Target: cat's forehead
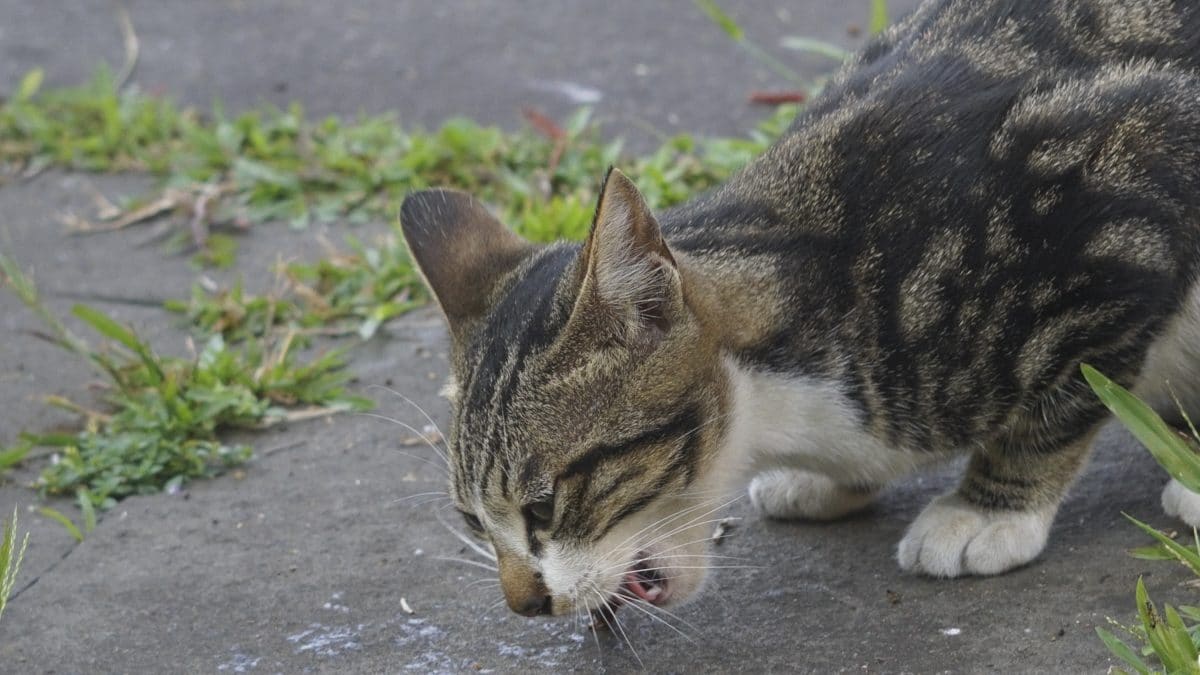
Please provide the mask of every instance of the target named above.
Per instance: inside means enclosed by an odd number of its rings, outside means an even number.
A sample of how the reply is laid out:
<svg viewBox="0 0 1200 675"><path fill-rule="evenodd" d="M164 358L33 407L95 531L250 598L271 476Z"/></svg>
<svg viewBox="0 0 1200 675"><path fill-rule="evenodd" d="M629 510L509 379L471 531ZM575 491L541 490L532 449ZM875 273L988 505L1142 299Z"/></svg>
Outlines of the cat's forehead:
<svg viewBox="0 0 1200 675"><path fill-rule="evenodd" d="M454 355L460 393L460 404L470 410L480 410L497 400L502 403L511 397L523 378L527 379L535 372L530 363L557 340L566 322L570 301L561 287L563 278L576 253L568 247L552 247L531 258L500 291L486 317Z"/></svg>

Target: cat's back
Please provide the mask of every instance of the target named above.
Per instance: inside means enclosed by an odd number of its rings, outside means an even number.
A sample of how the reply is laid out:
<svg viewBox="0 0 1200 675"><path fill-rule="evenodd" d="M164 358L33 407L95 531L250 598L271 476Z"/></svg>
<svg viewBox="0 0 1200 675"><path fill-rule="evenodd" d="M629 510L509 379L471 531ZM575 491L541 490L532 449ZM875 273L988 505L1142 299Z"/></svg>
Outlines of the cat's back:
<svg viewBox="0 0 1200 675"><path fill-rule="evenodd" d="M842 69L830 85L828 94L812 111L812 117L842 105L846 97L857 98L888 85L895 79L913 75L941 83L952 90L993 85L998 81L1049 80L1063 78L1109 65L1139 60L1151 60L1169 68L1200 72L1200 5L1190 0L928 0L914 13L874 40ZM960 71L970 71L974 77L958 77Z"/></svg>
<svg viewBox="0 0 1200 675"><path fill-rule="evenodd" d="M844 377L887 425L914 444L951 445L997 423L1016 405L1028 405L1073 369L1087 345L1144 344L1186 300L1200 257L1200 3L1151 0L933 0L860 54L775 146L722 189L665 218L669 239L685 251L735 250L740 257L755 256L779 271L779 292L793 309L759 350L770 367L812 369L812 344L835 332L840 355L815 368L831 373L853 363ZM1113 364L1137 361L1123 354ZM993 383L985 393L976 383Z"/></svg>

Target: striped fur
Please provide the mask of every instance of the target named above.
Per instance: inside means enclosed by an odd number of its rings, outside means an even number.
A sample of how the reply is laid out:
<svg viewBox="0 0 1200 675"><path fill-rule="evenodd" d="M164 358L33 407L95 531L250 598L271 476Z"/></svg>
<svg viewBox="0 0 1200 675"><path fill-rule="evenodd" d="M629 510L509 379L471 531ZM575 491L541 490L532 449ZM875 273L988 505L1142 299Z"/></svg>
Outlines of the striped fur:
<svg viewBox="0 0 1200 675"><path fill-rule="evenodd" d="M882 485L928 462L967 452L972 457L961 488L929 505L899 547L903 568L940 576L998 573L1029 561L1041 551L1059 501L1086 458L1088 440L1106 415L1078 375L1084 361L1166 405L1161 379L1199 380L1200 295L1200 6L1181 0L932 0L856 55L774 146L721 187L656 217L619 171L608 177L588 242L537 247L520 242L467 195L445 191L414 193L404 203L401 224L414 255L448 317L453 338L454 418L450 452L454 498L496 546L509 605L523 612L544 595L544 610L562 614L619 591L625 563L643 557L676 571L674 601L698 590L704 575L673 555L702 556L705 506L758 472L751 496L769 516L830 518L863 506ZM1185 516L1200 509L1172 487L1167 508ZM1200 389L1185 386L1186 403L1200 409ZM532 516L535 505L549 505L551 520Z"/></svg>

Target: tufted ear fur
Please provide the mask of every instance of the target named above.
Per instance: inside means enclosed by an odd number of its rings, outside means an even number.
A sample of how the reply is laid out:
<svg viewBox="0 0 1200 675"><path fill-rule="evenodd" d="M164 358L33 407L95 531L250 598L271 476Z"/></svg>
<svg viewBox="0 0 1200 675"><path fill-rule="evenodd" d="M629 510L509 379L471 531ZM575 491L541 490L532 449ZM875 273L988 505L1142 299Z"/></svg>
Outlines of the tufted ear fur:
<svg viewBox="0 0 1200 675"><path fill-rule="evenodd" d="M618 170L610 169L603 185L591 231L580 255L583 278L575 313L586 312L608 324L621 342L661 335L670 329L670 306L680 295L680 279L675 260L662 235L658 224L641 194L631 180Z"/></svg>
<svg viewBox="0 0 1200 675"><path fill-rule="evenodd" d="M488 311L496 285L536 248L518 236L488 212L484 206L467 194L455 190L436 189L412 193L406 197L401 207L400 219L403 236L416 263L447 319L452 334L459 335L474 321L482 317Z"/></svg>

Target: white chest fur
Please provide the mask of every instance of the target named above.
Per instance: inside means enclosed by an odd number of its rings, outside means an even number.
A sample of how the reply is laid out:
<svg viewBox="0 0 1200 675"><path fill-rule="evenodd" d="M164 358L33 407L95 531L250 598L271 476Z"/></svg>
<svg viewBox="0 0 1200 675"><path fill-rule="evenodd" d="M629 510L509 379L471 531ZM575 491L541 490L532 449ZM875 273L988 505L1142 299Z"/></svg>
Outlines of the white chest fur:
<svg viewBox="0 0 1200 675"><path fill-rule="evenodd" d="M882 485L936 458L932 454L887 446L862 427L863 414L836 383L807 377L783 375L752 370L727 357L726 362L732 393L731 418L723 452L731 467L744 478L771 468L786 467L823 474L844 485Z"/></svg>

